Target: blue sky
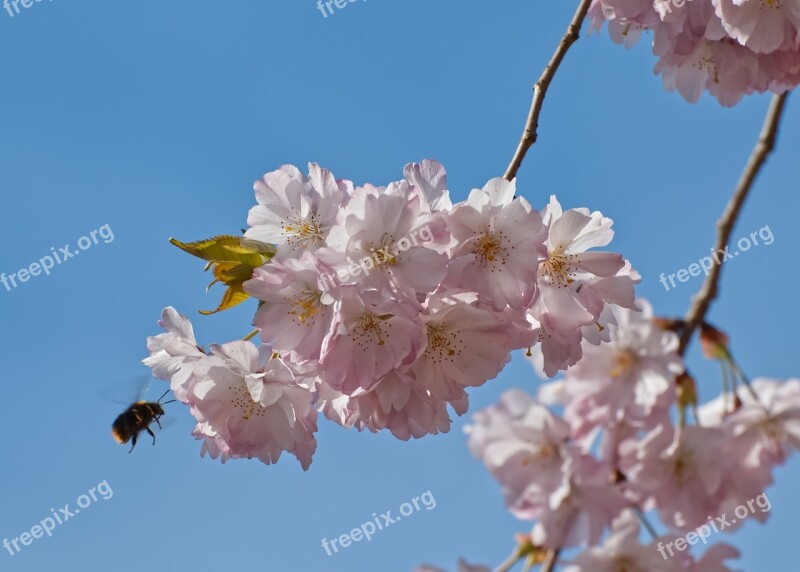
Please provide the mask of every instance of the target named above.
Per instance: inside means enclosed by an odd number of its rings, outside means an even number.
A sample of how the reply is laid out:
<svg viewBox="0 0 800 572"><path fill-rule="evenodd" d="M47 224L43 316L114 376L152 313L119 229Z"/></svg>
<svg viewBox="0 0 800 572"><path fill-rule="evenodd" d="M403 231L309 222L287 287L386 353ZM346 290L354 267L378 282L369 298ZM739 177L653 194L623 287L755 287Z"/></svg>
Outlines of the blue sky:
<svg viewBox="0 0 800 572"><path fill-rule="evenodd" d="M340 177L378 184L401 178L404 164L430 157L444 162L455 199L503 172L514 151L530 103L530 89L572 16L573 2L364 1L354 3L324 19L312 0L142 3L56 1L36 3L12 18L0 10L0 75L4 88L0 125L0 271L9 274L108 223L115 237L8 292L0 286L1 431L5 438L0 483L0 537L15 537L104 480L114 492L13 556L0 551L0 570L40 571L65 566L90 571L139 571L142 557L164 569L377 570L404 572L425 561L452 569L458 556L496 566L510 552L512 533L528 529L504 510L499 488L468 452L460 418L450 433L410 443L321 423L318 453L308 473L289 455L270 468L256 462L220 463L200 458L188 411L172 404L175 425L159 433L156 448L145 441L130 455L112 440L109 427L121 407L97 396L105 387L147 371L140 363L163 306L172 305L193 318L200 343L231 340L248 333L254 302L214 317L200 317L195 310L216 306L221 289L206 295L202 264L167 244L168 236L191 240L242 229L253 198L252 180L284 163L320 162ZM729 110L707 97L694 107L663 91L646 41L628 52L603 35L578 42L551 87L540 123L540 140L519 172L518 191L540 208L554 192L566 207L587 206L615 219L614 250L624 253L644 276L638 291L664 315L683 315L700 277L667 293L657 279L702 258L714 242L714 224L739 176L760 128L768 97L751 97ZM778 146L745 209L735 239L769 224L776 240L725 265L720 298L710 318L731 334L735 353L750 376L790 377L798 372L790 351L796 344L796 222L800 109L791 98ZM787 570L794 551L800 463L795 459L777 473L768 526L749 523L731 539L744 553L739 569ZM329 558L320 540L337 536L429 490L437 504ZM500 377L471 393L472 410L494 403L510 386L536 390L540 381L517 355ZM689 356L706 398L720 389L717 366L703 363L695 347Z"/></svg>

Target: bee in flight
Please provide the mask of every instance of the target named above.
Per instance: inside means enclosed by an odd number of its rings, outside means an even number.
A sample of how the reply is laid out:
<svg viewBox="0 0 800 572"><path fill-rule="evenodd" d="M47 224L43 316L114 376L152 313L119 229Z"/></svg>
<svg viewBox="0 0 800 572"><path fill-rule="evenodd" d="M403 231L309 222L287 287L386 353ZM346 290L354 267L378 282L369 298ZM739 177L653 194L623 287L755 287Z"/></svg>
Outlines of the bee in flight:
<svg viewBox="0 0 800 572"><path fill-rule="evenodd" d="M163 403L160 401L169 393L169 389L155 402L149 402L141 400L131 405L117 417L112 426L112 433L116 441L122 445L132 440L132 446L129 453L135 448L139 432L145 431L153 437L153 445L155 445L156 439L155 435L149 427L154 420L161 429L160 418L165 414L162 405L174 402L174 399Z"/></svg>

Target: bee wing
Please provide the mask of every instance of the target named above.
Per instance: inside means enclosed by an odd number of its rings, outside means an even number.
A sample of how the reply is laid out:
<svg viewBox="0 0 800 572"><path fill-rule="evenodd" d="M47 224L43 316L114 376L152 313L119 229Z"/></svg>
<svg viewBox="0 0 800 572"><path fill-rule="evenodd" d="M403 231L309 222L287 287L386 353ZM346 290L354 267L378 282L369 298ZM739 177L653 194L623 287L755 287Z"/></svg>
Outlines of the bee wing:
<svg viewBox="0 0 800 572"><path fill-rule="evenodd" d="M146 396L152 386L153 379L152 375L147 375L145 380L140 389L139 394L137 401L146 400Z"/></svg>
<svg viewBox="0 0 800 572"><path fill-rule="evenodd" d="M165 415L160 418L161 429L166 429L175 426L177 422L177 418L172 415Z"/></svg>
<svg viewBox="0 0 800 572"><path fill-rule="evenodd" d="M97 390L98 396L105 400L120 404L127 407L136 402L143 400L146 392L149 388L153 379L150 374L141 374L123 380L104 385Z"/></svg>

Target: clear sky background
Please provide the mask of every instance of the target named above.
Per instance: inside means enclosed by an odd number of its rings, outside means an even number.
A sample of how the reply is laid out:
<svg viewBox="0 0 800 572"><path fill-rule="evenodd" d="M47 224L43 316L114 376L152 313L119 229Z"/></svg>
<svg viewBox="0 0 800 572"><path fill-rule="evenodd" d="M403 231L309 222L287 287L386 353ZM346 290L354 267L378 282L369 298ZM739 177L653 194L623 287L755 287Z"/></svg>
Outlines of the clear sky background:
<svg viewBox="0 0 800 572"><path fill-rule="evenodd" d="M430 157L445 163L455 200L503 172L515 148L529 107L531 88L570 20L574 2L466 2L462 0L358 1L324 19L312 0L119 2L59 0L35 4L12 18L0 10L0 244L0 272L10 273L108 223L116 236L9 292L0 286L0 435L0 538L17 536L105 479L115 495L93 505L14 557L0 551L0 570L35 572L54 569L133 572L144 564L174 570L244 569L408 572L424 561L453 570L458 556L495 566L511 552L511 534L530 528L504 511L500 489L468 451L461 418L450 433L409 443L320 422L319 449L307 474L290 455L271 468L256 461L221 463L200 458L187 409L169 405L178 422L159 434L156 448L145 438L131 456L111 439L110 424L122 408L97 396L110 385L147 371L140 363L163 306L172 305L192 317L200 343L228 341L248 333L255 302L211 318L197 315L198 308L214 308L223 290L203 293L209 279L199 262L168 244L170 235L187 241L239 231L253 202L252 181L283 163L319 162L344 179L381 184L401 178L404 164ZM587 206L615 219L614 250L625 254L645 278L637 291L663 315L683 315L700 277L666 292L657 279L705 256L714 240L714 225L756 140L769 97L750 97L731 110L706 97L696 107L663 90L647 40L628 52L602 34L577 43L550 89L541 121L540 139L519 173L518 191L540 209L554 192L566 207ZM797 376L797 222L800 133L800 98L791 98L777 150L759 181L733 237L770 225L776 241L753 249L724 266L721 297L710 318L731 334L735 352L749 376ZM740 570L788 572L795 569L800 462L795 457L768 492L773 506L767 527L750 521L731 539L744 553ZM329 558L320 540L338 536L430 489L437 508L419 513ZM519 354L499 378L470 393L472 410L492 404L509 387L536 390L540 382ZM695 345L690 357L705 399L714 396L720 387L717 365L703 363Z"/></svg>

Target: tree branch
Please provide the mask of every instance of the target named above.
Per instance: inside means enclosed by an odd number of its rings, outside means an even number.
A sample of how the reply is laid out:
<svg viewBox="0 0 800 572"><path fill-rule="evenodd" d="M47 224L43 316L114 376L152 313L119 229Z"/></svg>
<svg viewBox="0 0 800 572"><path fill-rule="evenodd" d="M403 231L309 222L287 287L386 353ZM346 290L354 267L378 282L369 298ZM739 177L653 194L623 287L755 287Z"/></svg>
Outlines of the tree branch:
<svg viewBox="0 0 800 572"><path fill-rule="evenodd" d="M542 566L541 572L553 572L561 549L555 549L549 551L545 560Z"/></svg>
<svg viewBox="0 0 800 572"><path fill-rule="evenodd" d="M720 251L725 249L742 208L758 174L775 146L779 126L788 93L773 96L759 139L740 178L736 189L717 224L717 236L715 248ZM685 327L681 335L679 351L684 356L696 328L704 321L712 302L717 296L722 267L714 258L716 263L712 268L699 292L692 300L692 305L685 318Z"/></svg>
<svg viewBox="0 0 800 572"><path fill-rule="evenodd" d="M529 148L536 142L538 134L538 120L548 88L568 50L578 39L582 25L591 4L591 0L582 0L565 34L561 40L555 52L534 87L534 94L532 104L522 136L514 156L504 176L509 181L514 178Z"/></svg>

